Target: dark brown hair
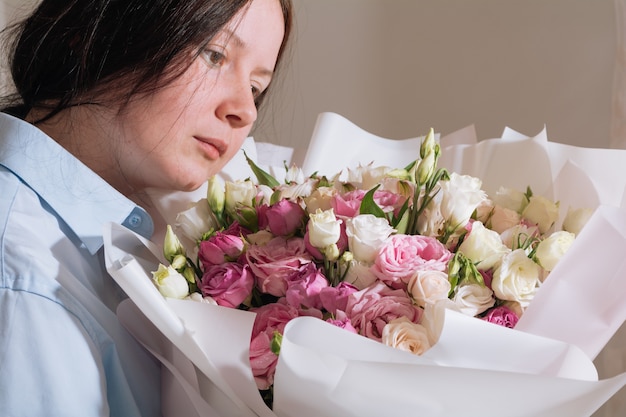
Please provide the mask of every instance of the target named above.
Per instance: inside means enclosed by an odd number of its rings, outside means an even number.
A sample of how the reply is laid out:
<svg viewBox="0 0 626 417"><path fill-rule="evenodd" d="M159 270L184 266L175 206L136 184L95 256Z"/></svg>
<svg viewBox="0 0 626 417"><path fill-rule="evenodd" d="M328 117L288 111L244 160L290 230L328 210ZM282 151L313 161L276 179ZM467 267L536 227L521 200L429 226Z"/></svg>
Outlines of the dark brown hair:
<svg viewBox="0 0 626 417"><path fill-rule="evenodd" d="M23 119L32 108L46 109L46 114L40 121L47 120L68 107L90 103L106 92L118 102L124 103L137 94L148 93L167 85L183 73L202 49L240 9L248 6L251 0L44 0L34 12L23 21L10 28L13 40L9 62L15 94L8 98L3 110ZM290 34L293 19L291 0L277 0L281 3L285 25L285 35L278 59L280 63ZM265 93L256 100L258 106Z"/></svg>

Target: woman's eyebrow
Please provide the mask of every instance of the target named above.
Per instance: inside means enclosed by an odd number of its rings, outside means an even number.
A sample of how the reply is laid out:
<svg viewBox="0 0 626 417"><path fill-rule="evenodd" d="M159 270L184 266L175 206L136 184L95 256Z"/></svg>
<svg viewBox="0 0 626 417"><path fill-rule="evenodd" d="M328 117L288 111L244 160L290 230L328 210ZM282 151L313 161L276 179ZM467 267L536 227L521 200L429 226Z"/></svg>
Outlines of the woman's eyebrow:
<svg viewBox="0 0 626 417"><path fill-rule="evenodd" d="M233 31L229 29L223 29L223 33L227 40L227 42L233 42L236 47L240 49L248 49L248 44L240 37ZM265 67L260 67L256 70L258 74L264 76L271 77L275 74L273 70Z"/></svg>

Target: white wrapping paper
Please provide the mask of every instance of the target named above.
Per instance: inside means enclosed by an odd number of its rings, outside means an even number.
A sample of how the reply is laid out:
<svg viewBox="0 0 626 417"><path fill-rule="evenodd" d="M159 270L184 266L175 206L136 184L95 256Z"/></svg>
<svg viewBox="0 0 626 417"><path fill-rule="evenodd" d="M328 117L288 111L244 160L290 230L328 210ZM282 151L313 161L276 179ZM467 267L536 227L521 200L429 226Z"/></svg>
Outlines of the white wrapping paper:
<svg viewBox="0 0 626 417"><path fill-rule="evenodd" d="M626 319L626 309L619 305L626 291L622 261L626 242L626 211L622 207L626 179L616 180L609 173L626 162L626 154L613 151L581 149L549 142L545 131L531 139L508 129L502 138L477 142L472 126L441 139L443 151L440 165L457 172L481 177L488 193L502 185L524 189L530 185L536 193L561 201L561 207L600 207L525 313L516 330L506 329L448 311L440 341L425 356L417 357L349 333L318 320L301 317L287 325L276 375L274 412L266 408L258 394L247 362L249 337L254 314L188 301L164 300L150 281L150 274L162 259L157 246L112 223L105 231L106 268L132 299L121 304L118 314L129 330L169 368L186 394L191 415L252 416L375 416L384 415L472 416L495 415L520 416L589 416L626 384L626 372L599 381L592 360ZM416 158L420 142L408 140L394 151L382 154L365 139L358 146L386 160L367 159L368 152L360 153L357 160L400 166L393 157L399 152L407 163ZM311 170L332 172L332 160L309 157L318 154L312 145L306 159ZM317 134L335 131L322 125L328 120L338 121L333 115L318 120ZM355 144L356 137L334 138ZM588 259L599 260L597 266Z"/></svg>

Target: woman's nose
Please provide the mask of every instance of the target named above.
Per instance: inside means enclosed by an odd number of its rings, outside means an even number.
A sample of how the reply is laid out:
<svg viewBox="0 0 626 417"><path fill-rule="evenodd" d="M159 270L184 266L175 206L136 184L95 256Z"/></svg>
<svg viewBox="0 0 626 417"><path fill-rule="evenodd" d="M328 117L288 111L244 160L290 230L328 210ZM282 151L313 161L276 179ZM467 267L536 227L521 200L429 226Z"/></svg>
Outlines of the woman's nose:
<svg viewBox="0 0 626 417"><path fill-rule="evenodd" d="M216 110L218 119L225 120L234 128L240 128L248 126L254 123L257 117L257 110L254 98L250 84L247 80L238 81L232 80L225 88L225 92L221 103Z"/></svg>

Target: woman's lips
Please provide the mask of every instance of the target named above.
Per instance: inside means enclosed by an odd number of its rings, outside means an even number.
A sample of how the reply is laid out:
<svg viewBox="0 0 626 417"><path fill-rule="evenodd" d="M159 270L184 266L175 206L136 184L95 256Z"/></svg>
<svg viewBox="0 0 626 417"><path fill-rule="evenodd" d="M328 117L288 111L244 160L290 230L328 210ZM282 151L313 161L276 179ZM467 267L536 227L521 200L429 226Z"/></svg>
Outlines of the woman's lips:
<svg viewBox="0 0 626 417"><path fill-rule="evenodd" d="M194 138L199 142L202 148L206 154L210 159L215 160L219 158L226 152L227 148L227 144L223 141L219 139L211 138L206 138L195 136Z"/></svg>

